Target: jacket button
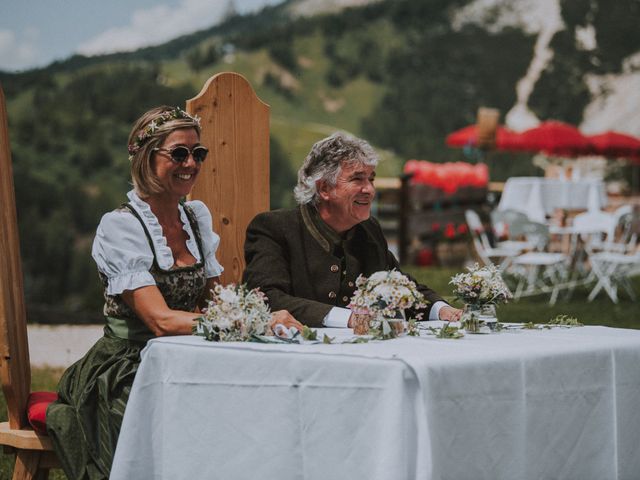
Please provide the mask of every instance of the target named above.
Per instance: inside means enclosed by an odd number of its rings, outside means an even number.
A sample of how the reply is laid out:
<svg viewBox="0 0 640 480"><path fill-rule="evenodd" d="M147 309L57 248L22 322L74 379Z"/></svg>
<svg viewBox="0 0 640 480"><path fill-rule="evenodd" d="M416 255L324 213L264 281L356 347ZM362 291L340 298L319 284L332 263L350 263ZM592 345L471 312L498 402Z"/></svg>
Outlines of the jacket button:
<svg viewBox="0 0 640 480"><path fill-rule="evenodd" d="M354 287L354 282L350 281L348 283L349 288L350 287Z"/></svg>
<svg viewBox="0 0 640 480"><path fill-rule="evenodd" d="M328 295L329 298L331 299L335 299L337 295L336 294L334 291L330 291Z"/></svg>
<svg viewBox="0 0 640 480"><path fill-rule="evenodd" d="M342 299L343 302L346 303L348 302L349 298L348 296L343 296Z"/></svg>
<svg viewBox="0 0 640 480"><path fill-rule="evenodd" d="M339 271L339 266L335 264L333 266L332 264L330 268L331 272L335 273Z"/></svg>

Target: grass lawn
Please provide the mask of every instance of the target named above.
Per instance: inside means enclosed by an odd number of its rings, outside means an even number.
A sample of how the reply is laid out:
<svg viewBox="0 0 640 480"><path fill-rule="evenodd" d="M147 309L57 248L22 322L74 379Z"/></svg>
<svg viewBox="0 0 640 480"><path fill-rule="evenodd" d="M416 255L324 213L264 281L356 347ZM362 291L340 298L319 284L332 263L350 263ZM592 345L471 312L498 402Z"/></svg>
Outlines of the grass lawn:
<svg viewBox="0 0 640 480"><path fill-rule="evenodd" d="M569 300L564 299L562 292L554 306L548 304L550 294L546 294L522 298L518 301L509 303L498 307L498 317L501 322L525 322L544 323L560 314L566 314L576 318L585 325L603 325L612 327L640 329L640 302L633 302L624 291L619 291L620 302L614 305L603 290L592 302L588 302L587 298L593 286L577 288ZM463 307L451 296L452 288L448 283L452 275L460 272L460 269L406 267L405 272L409 273L422 283L426 284L438 292L455 307ZM636 292L640 292L640 276L636 276L631 280Z"/></svg>
<svg viewBox="0 0 640 480"><path fill-rule="evenodd" d="M640 302L632 302L623 292L620 303L615 306L603 292L592 302L587 302L587 296L590 290L585 288L578 288L569 301L561 297L553 307L548 304L549 294L526 298L499 307L498 314L500 320L506 322L524 322L545 323L561 313L577 317L580 322L589 325L604 325L612 327L640 329ZM459 272L459 269L406 267L405 271L437 291L455 306L462 306L451 298L451 287L448 283L452 275ZM32 371L32 390L54 390L63 369L43 369L39 368ZM0 461L0 480L10 479L13 469L14 456L3 455ZM0 418L6 421L6 407L4 396L0 396ZM49 479L58 480L66 478L60 470L54 470ZM640 276L633 278L634 288L640 293Z"/></svg>

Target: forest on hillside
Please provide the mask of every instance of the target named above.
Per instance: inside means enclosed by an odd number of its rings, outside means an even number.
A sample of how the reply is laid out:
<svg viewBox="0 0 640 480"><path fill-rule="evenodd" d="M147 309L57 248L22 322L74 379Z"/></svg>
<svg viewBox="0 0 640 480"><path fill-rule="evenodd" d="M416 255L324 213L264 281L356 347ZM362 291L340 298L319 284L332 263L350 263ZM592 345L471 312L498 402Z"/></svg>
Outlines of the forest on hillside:
<svg viewBox="0 0 640 480"><path fill-rule="evenodd" d="M130 187L125 143L131 123L146 109L159 104L182 105L196 94L206 78L220 71L231 70L244 74L272 108L272 172L272 208L291 205L295 171L309 145L323 134L316 130L300 131L301 126L318 124L359 134L392 157L386 172L399 173L405 159L422 158L434 161L465 160L464 153L444 147L445 134L474 122L478 106L492 106L506 113L515 101L515 84L527 71L536 37L516 28L489 29L470 23L457 30L451 26L451 13L470 0L388 0L334 14L291 20L286 14L286 3L255 14L231 18L224 24L154 47L126 53L87 58L78 55L48 67L16 74L0 73L0 80L7 102L29 320L47 322L51 312L82 312L78 318L97 319L101 306L101 288L89 250L99 217L119 204ZM624 59L640 49L640 36L636 31L640 8L638 0L560 0L566 28L552 39L555 56L535 87L528 106L540 117L578 123L590 98L584 74L620 73ZM488 159L494 180L514 175L536 173L527 156L493 155ZM577 48L575 29L590 24L596 28L598 48L589 52Z"/></svg>

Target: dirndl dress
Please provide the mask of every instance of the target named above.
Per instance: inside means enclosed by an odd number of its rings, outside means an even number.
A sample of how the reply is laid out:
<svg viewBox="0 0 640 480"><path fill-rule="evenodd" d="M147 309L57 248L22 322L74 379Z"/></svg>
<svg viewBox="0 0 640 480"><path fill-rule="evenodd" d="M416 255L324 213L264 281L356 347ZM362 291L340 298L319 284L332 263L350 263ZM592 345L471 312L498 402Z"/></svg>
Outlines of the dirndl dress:
<svg viewBox="0 0 640 480"><path fill-rule="evenodd" d="M153 334L119 295L107 295L106 290L106 279L101 275L105 288L105 308L106 324L103 337L91 348L85 356L67 369L60 380L58 387L59 399L48 407L46 420L47 430L64 471L69 479L108 479L125 408L140 360L140 353ZM158 266L156 254L149 232L136 211L127 204L120 208L128 208L142 223L154 254L153 266L149 270L170 309L186 311L194 311L207 283L203 261L190 266L164 270ZM204 259L198 226L192 211L183 205L200 251L200 258Z"/></svg>

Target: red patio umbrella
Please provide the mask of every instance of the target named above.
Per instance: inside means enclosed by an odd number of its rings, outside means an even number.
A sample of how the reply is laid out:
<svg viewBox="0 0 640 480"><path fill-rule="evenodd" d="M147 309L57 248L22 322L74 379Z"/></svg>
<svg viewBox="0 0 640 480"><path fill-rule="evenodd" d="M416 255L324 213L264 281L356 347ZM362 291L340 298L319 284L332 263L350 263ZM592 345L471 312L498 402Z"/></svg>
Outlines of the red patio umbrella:
<svg viewBox="0 0 640 480"><path fill-rule="evenodd" d="M530 151L541 152L550 155L565 156L572 157L590 153L591 147L589 140L575 127L566 123L557 121L547 121L541 123L539 126L526 130L519 135L518 144L519 149Z"/></svg>
<svg viewBox="0 0 640 480"><path fill-rule="evenodd" d="M587 137L591 144L592 152L596 154L612 158L619 158L619 157L640 159L640 139L623 133L612 131L608 131L601 134L593 135Z"/></svg>
<svg viewBox="0 0 640 480"><path fill-rule="evenodd" d="M459 147L472 146L477 143L477 125L473 124L462 128L451 133L446 136L445 142L448 146L455 147Z"/></svg>
<svg viewBox="0 0 640 480"><path fill-rule="evenodd" d="M455 147L465 147L469 146L473 147L477 145L478 133L477 124L473 124L455 131L446 136L445 142L448 146ZM503 126L498 125L496 132L496 143L495 148L499 150L507 150L518 149L519 139L519 134Z"/></svg>

